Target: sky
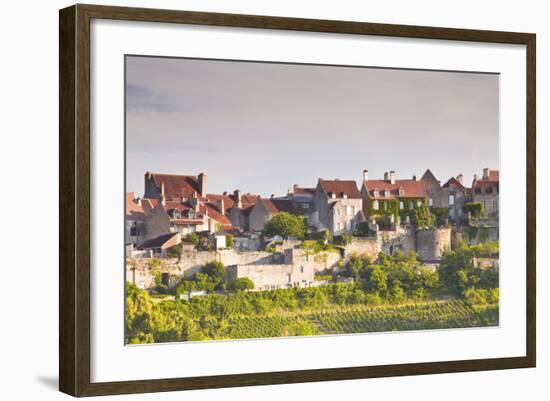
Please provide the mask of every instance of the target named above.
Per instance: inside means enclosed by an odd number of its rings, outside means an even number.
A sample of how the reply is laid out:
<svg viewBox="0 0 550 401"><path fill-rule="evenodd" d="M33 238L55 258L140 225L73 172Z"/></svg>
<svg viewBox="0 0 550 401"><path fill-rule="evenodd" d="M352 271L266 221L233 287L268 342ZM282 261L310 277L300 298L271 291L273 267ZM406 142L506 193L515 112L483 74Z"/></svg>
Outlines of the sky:
<svg viewBox="0 0 550 401"><path fill-rule="evenodd" d="M484 167L499 169L499 75L493 74L251 62L126 56L126 158L127 190L143 196L145 172L196 175L203 171L207 176L207 193L218 193L239 189L245 193L285 195L294 184L313 188L319 178L356 180L360 189L363 169L367 169L371 179L382 178L385 171L395 170L397 180L421 176L428 167L441 182L462 173L466 184L470 183L474 174L480 175Z"/></svg>

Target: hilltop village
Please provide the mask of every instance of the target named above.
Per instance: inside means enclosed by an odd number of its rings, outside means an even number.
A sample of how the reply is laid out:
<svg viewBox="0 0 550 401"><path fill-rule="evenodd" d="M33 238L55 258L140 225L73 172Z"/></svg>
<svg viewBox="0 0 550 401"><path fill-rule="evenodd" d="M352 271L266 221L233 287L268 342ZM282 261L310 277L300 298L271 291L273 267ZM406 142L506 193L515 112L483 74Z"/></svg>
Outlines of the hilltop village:
<svg viewBox="0 0 550 401"><path fill-rule="evenodd" d="M499 190L499 171L485 168L480 176L475 175L469 185L460 174L441 183L429 169L420 177L400 178L393 170L373 179L365 169L360 181L319 178L315 187L306 187L295 184L287 194L267 198L237 190L216 194L208 193L207 174L189 175L160 174L147 172L144 177L144 193L142 197L126 192L125 229L126 279L140 288L150 290L160 285L169 288L178 285L182 279L201 271L208 263L215 261L222 265L230 283L245 278L250 283L247 289L262 290L323 285L328 277L342 270L351 256L360 255L375 261L381 252L387 254L415 252L418 260L435 271L444 253L463 241L472 244L498 240ZM484 262L489 268L498 269L498 257Z"/></svg>

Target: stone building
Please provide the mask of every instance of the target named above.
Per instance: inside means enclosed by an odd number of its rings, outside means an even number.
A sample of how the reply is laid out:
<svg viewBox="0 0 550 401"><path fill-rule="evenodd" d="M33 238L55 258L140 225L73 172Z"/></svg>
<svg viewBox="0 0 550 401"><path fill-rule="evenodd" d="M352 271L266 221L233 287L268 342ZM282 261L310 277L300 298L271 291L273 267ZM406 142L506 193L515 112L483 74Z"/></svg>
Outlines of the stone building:
<svg viewBox="0 0 550 401"><path fill-rule="evenodd" d="M258 197L258 195L244 194L239 190L235 190L233 194L233 203L228 213L228 215L233 226L244 232L250 231L250 214L255 204Z"/></svg>
<svg viewBox="0 0 550 401"><path fill-rule="evenodd" d="M491 170L488 168L484 168L482 178L478 179L475 175L472 185L472 190L473 202L481 202L484 206L484 211L487 216L492 217L498 216L499 210L499 170Z"/></svg>
<svg viewBox="0 0 550 401"><path fill-rule="evenodd" d="M261 232L269 220L276 214L282 212L286 212L294 214L295 212L292 202L288 199L280 199L274 198L266 199L259 197L257 197L256 201L249 214L249 231L256 232Z"/></svg>
<svg viewBox="0 0 550 401"><path fill-rule="evenodd" d="M181 237L176 233L167 233L154 238L147 240L139 246L139 250L150 251L153 257L161 257L163 258L167 256L167 250L172 247L179 244L181 241Z"/></svg>
<svg viewBox="0 0 550 401"><path fill-rule="evenodd" d="M162 198L166 200L189 199L195 194L199 197L206 197L206 175L201 172L198 176L184 175L163 174L147 172L145 175L145 189L144 198L160 199Z"/></svg>
<svg viewBox="0 0 550 401"><path fill-rule="evenodd" d="M355 181L347 180L329 180L319 179L313 196L314 212L311 216L310 220L310 224L318 230L327 229L331 232L336 235L353 232L364 219L362 211L362 198Z"/></svg>
<svg viewBox="0 0 550 401"><path fill-rule="evenodd" d="M229 280L246 277L250 279L254 284L254 289L259 290L271 290L280 288L307 287L314 283L314 270L311 265L287 264L270 264L264 265L252 264L250 265L233 265L226 268Z"/></svg>
<svg viewBox="0 0 550 401"><path fill-rule="evenodd" d="M463 175L459 174L455 177L451 177L445 184L441 185L430 170L428 168L421 178L425 185L428 199L428 206L431 208L443 208L448 209L447 217L450 221L457 222L463 218L464 214L463 209L464 203L472 201L471 193L471 189L465 186L463 180Z"/></svg>
<svg viewBox="0 0 550 401"><path fill-rule="evenodd" d="M399 216L403 215L405 221L409 218L409 213L421 205L426 202L427 196L426 188L424 182L417 180L415 176L411 179L396 179L395 171L385 172L383 180L376 180L369 179L368 170L364 170L363 175L363 183L361 191L362 197L362 205L363 211L367 217L388 216L393 221Z"/></svg>
<svg viewBox="0 0 550 401"><path fill-rule="evenodd" d="M126 193L125 212L125 244L135 247L145 240L145 212L133 192Z"/></svg>

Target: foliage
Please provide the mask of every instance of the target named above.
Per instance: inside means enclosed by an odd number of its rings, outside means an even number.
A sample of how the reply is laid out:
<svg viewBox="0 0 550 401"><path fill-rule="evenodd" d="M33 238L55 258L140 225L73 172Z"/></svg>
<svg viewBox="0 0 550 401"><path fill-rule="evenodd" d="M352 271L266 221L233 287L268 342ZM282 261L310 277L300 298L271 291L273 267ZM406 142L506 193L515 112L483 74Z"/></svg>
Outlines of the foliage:
<svg viewBox="0 0 550 401"><path fill-rule="evenodd" d="M493 244L481 246L470 246L462 241L455 250L449 251L445 251L442 262L439 268L439 273L442 290L458 296L465 296L468 289L491 289L498 288L498 272L477 268L474 264L474 257L479 256L487 251L493 252L499 247L493 243Z"/></svg>
<svg viewBox="0 0 550 401"><path fill-rule="evenodd" d="M431 210L430 211L435 217L435 224L439 226L445 225L447 220L447 217L449 212L448 208L440 207L433 207L429 209Z"/></svg>
<svg viewBox="0 0 550 401"><path fill-rule="evenodd" d="M234 239L233 235L229 234L227 235L226 236L226 247L229 248L233 248L234 244Z"/></svg>
<svg viewBox="0 0 550 401"><path fill-rule="evenodd" d="M167 249L167 253L168 257L177 258L179 262L181 259L182 254L183 250L181 242L180 244L175 245Z"/></svg>
<svg viewBox="0 0 550 401"><path fill-rule="evenodd" d="M478 217L483 216L484 212L484 206L482 202L465 202L463 206L463 210L465 213L469 213L474 217Z"/></svg>
<svg viewBox="0 0 550 401"><path fill-rule="evenodd" d="M365 255L352 255L349 260L345 266L343 274L345 276L354 278L355 281L362 277L365 277L368 266L372 263L369 257Z"/></svg>
<svg viewBox="0 0 550 401"><path fill-rule="evenodd" d="M418 229L428 229L434 227L434 220L433 216L428 208L425 203L421 203L419 207L414 210L413 218L413 222Z"/></svg>
<svg viewBox="0 0 550 401"><path fill-rule="evenodd" d="M234 280L229 283L228 288L234 291L237 291L250 290L254 288L254 284L252 280L247 277L242 277Z"/></svg>
<svg viewBox="0 0 550 401"><path fill-rule="evenodd" d="M331 281L333 280L333 276L330 274L315 274L314 277L315 280L318 281Z"/></svg>
<svg viewBox="0 0 550 401"><path fill-rule="evenodd" d="M184 242L192 243L195 247L196 248L199 244L200 239L198 235L194 232L193 233L187 234L183 239Z"/></svg>
<svg viewBox="0 0 550 401"><path fill-rule="evenodd" d="M336 244L341 246L345 246L351 243L353 239L353 236L348 234L341 234L343 235L334 236L333 241Z"/></svg>
<svg viewBox="0 0 550 401"><path fill-rule="evenodd" d="M370 236L371 234L369 226L370 225L366 222L362 222L357 225L356 229L353 234L354 236L361 237Z"/></svg>
<svg viewBox="0 0 550 401"><path fill-rule="evenodd" d="M274 215L267 223L264 228L263 233L264 237L272 237L278 235L284 237L289 237L304 238L306 233L307 227L304 217L293 215L287 212L281 212Z"/></svg>
<svg viewBox="0 0 550 401"><path fill-rule="evenodd" d="M316 240L321 242L325 244L329 242L333 240L333 236L332 232L327 229L325 229L315 232L307 233L305 237L308 240Z"/></svg>

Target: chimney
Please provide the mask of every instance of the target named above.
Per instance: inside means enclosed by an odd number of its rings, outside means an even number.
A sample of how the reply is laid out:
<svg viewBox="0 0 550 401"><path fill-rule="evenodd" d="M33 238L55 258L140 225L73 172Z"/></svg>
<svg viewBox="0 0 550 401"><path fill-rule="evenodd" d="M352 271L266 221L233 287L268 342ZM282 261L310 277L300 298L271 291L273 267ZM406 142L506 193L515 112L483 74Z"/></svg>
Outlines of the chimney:
<svg viewBox="0 0 550 401"><path fill-rule="evenodd" d="M216 205L220 211L221 214L224 215L225 215L225 205L224 200L225 199L221 198L217 200Z"/></svg>
<svg viewBox="0 0 550 401"><path fill-rule="evenodd" d="M237 189L237 190L234 191L234 199L237 204L237 206L239 209L242 208L242 195L241 191Z"/></svg>
<svg viewBox="0 0 550 401"><path fill-rule="evenodd" d="M389 181L389 172L385 172L384 175L384 181Z"/></svg>
<svg viewBox="0 0 550 401"><path fill-rule="evenodd" d="M189 201L193 208L195 212L198 212L200 203L198 198L198 194L195 192L194 192L191 197Z"/></svg>
<svg viewBox="0 0 550 401"><path fill-rule="evenodd" d="M461 184L463 184L463 177L462 173L459 173L456 178L457 181Z"/></svg>
<svg viewBox="0 0 550 401"><path fill-rule="evenodd" d="M489 168L484 168L483 171L483 176L482 180L489 180Z"/></svg>
<svg viewBox="0 0 550 401"><path fill-rule="evenodd" d="M160 186L160 193L162 198L164 199L165 197L165 185L163 181Z"/></svg>
<svg viewBox="0 0 550 401"><path fill-rule="evenodd" d="M478 175L476 174L474 174L472 185L472 188L478 180Z"/></svg>
<svg viewBox="0 0 550 401"><path fill-rule="evenodd" d="M412 178L413 181L417 181L417 176L415 175L413 175Z"/></svg>
<svg viewBox="0 0 550 401"><path fill-rule="evenodd" d="M391 184L395 184L395 171L390 171L390 182Z"/></svg>
<svg viewBox="0 0 550 401"><path fill-rule="evenodd" d="M368 170L364 169L366 170L363 170L363 181L368 181Z"/></svg>
<svg viewBox="0 0 550 401"><path fill-rule="evenodd" d="M205 174L201 172L198 176L198 185L199 193L201 197L206 197L206 174Z"/></svg>

